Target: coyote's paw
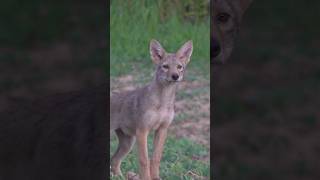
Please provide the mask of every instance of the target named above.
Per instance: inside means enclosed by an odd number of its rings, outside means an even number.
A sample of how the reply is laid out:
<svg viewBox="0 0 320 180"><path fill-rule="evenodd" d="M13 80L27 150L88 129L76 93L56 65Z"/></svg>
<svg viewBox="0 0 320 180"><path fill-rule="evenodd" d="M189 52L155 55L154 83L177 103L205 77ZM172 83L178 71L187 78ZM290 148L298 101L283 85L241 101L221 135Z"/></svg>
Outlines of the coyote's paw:
<svg viewBox="0 0 320 180"><path fill-rule="evenodd" d="M131 171L127 172L127 180L140 180L139 175L133 172L129 172Z"/></svg>
<svg viewBox="0 0 320 180"><path fill-rule="evenodd" d="M110 175L111 177L115 177L118 176L123 177L122 173L120 172L122 171L116 171L112 170L111 165L110 167Z"/></svg>

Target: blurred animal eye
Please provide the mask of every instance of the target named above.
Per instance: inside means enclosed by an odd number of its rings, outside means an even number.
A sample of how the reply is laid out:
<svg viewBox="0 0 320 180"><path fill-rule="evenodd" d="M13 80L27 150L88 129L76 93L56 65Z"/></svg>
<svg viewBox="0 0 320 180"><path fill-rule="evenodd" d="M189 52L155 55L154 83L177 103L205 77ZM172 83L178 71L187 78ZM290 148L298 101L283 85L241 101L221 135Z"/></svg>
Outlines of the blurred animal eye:
<svg viewBox="0 0 320 180"><path fill-rule="evenodd" d="M161 66L165 69L169 69L169 66L165 64L166 65Z"/></svg>
<svg viewBox="0 0 320 180"><path fill-rule="evenodd" d="M227 23L230 18L230 15L226 13L219 13L217 16L217 21L220 23Z"/></svg>
<svg viewBox="0 0 320 180"><path fill-rule="evenodd" d="M181 70L183 68L181 67L183 66L179 65L178 64L177 69Z"/></svg>

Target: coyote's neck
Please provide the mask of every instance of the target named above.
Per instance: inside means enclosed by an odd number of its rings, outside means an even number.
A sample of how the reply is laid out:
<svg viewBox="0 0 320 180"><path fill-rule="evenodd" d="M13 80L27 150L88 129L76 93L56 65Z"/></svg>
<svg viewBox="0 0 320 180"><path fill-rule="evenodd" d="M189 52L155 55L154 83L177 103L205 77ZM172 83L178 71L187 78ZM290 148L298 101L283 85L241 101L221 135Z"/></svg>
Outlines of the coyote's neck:
<svg viewBox="0 0 320 180"><path fill-rule="evenodd" d="M176 82L161 82L155 78L154 79L150 84L149 83L148 90L149 94L153 101L157 104L161 106L168 106L166 105L172 106L174 105L175 97L176 92L177 84Z"/></svg>

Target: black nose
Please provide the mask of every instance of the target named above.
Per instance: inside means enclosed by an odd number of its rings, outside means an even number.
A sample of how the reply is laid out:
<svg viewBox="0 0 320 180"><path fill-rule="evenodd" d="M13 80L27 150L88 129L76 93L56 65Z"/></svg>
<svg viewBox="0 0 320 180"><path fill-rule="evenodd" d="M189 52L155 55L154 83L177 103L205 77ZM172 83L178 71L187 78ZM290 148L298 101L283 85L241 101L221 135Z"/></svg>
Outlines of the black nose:
<svg viewBox="0 0 320 180"><path fill-rule="evenodd" d="M220 54L221 50L220 44L219 43L217 39L213 38L211 40L211 48L210 46L211 56L210 54L211 58L212 59L216 57Z"/></svg>
<svg viewBox="0 0 320 180"><path fill-rule="evenodd" d="M172 77L172 79L176 81L177 79L178 81L179 75L177 74L173 74Z"/></svg>

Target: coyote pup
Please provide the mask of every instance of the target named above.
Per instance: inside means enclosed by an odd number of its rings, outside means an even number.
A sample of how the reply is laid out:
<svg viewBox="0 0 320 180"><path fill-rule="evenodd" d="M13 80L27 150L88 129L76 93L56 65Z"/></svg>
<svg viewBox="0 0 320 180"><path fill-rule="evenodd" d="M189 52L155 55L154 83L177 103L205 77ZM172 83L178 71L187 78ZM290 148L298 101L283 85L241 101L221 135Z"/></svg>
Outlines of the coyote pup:
<svg viewBox="0 0 320 180"><path fill-rule="evenodd" d="M193 49L192 41L187 42L175 53L167 53L156 40L151 40L150 45L150 50L151 58L156 65L155 75L152 81L145 87L131 91L112 95L110 103L110 112L111 116L110 127L110 131L115 131L119 141L118 149L111 159L111 170L114 175L121 175L120 165L122 160L128 153L131 149L135 141L135 136L137 140L139 160L140 169L139 175L142 180L160 179L159 174L159 169L160 161L166 136L167 130L174 117L174 108L175 96L178 82L182 81L185 69L190 59ZM147 137L151 130L155 130L154 143L154 151L150 163L148 158Z"/></svg>

